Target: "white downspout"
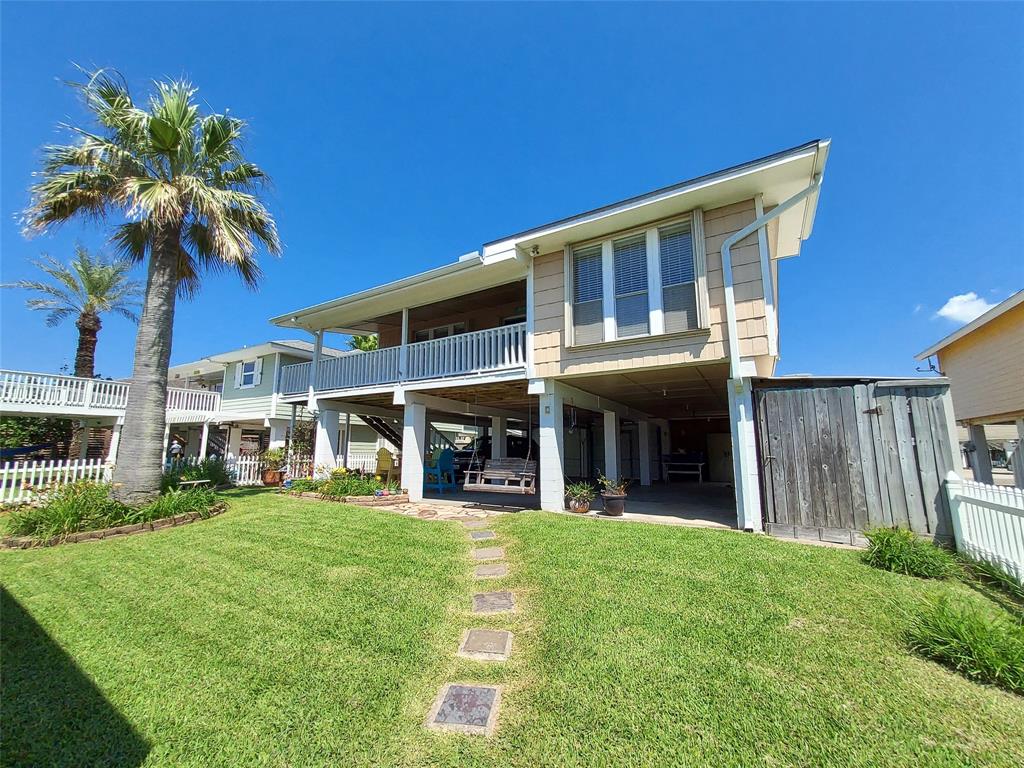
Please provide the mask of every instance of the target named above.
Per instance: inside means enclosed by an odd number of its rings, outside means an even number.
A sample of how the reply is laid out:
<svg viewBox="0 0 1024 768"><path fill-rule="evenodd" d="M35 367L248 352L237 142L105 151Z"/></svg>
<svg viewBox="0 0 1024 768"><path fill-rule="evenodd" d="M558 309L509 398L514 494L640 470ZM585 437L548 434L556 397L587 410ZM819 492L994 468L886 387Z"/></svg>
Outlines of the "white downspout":
<svg viewBox="0 0 1024 768"><path fill-rule="evenodd" d="M761 216L725 240L721 247L722 264L730 364L730 379L741 378L738 330L736 316L731 259L731 247L799 203L819 188L821 183L821 174L816 174L809 186L776 207L768 213Z"/></svg>

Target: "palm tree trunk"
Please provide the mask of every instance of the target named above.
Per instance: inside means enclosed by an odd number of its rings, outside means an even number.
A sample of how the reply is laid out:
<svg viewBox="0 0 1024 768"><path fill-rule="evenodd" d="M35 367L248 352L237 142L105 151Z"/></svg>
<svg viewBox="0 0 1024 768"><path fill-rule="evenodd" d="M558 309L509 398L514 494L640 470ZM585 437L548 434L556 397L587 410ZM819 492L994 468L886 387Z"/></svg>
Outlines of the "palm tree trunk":
<svg viewBox="0 0 1024 768"><path fill-rule="evenodd" d="M76 353L74 373L75 377L94 378L94 365L98 334L102 324L98 313L86 311L80 314L76 322L76 326L79 333ZM87 428L77 424L73 428L73 433L68 452L68 458L74 460L79 458L82 444L87 438Z"/></svg>
<svg viewBox="0 0 1024 768"><path fill-rule="evenodd" d="M132 379L118 453L121 458L117 461L113 476L115 498L130 504L140 504L151 500L159 494L164 459L163 442L166 415L167 381L178 280L178 259L180 230L178 226L164 226L155 237L149 261L146 292L137 334Z"/></svg>

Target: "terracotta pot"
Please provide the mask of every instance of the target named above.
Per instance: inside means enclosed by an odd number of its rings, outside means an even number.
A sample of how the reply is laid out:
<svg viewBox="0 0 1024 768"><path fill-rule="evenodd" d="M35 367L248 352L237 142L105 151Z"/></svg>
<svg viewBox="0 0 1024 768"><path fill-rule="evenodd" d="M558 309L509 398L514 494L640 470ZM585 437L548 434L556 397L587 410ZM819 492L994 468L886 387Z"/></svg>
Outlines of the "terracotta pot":
<svg viewBox="0 0 1024 768"><path fill-rule="evenodd" d="M568 507L570 511L581 514L585 514L589 512L591 503L590 500L574 499L569 499Z"/></svg>
<svg viewBox="0 0 1024 768"><path fill-rule="evenodd" d="M603 492L601 495L603 500L603 514L609 516L621 516L624 511L624 503L626 498L626 494L611 494Z"/></svg>
<svg viewBox="0 0 1024 768"><path fill-rule="evenodd" d="M262 481L264 486L280 486L283 480L283 472L279 470L272 470L268 469L262 471Z"/></svg>

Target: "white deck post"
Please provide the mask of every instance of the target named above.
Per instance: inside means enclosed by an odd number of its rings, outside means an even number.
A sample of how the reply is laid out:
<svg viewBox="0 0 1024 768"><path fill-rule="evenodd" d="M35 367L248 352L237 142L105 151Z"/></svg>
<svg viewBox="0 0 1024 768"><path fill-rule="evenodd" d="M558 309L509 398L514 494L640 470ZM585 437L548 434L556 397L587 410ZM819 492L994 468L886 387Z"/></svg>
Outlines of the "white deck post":
<svg viewBox="0 0 1024 768"><path fill-rule="evenodd" d="M308 386L308 393L307 408L310 410L316 410L315 395L319 363L321 358L323 343L323 331L316 331L314 334L314 347L313 356L310 367L310 372Z"/></svg>
<svg viewBox="0 0 1024 768"><path fill-rule="evenodd" d="M506 458L507 429L507 421L505 417L499 416L491 416L491 440L490 459L499 459Z"/></svg>
<svg viewBox="0 0 1024 768"><path fill-rule="evenodd" d="M288 443L288 450L289 454L294 453L293 445L295 436L295 431L297 416L297 404L291 404L291 409L289 422Z"/></svg>
<svg viewBox="0 0 1024 768"><path fill-rule="evenodd" d="M603 411L604 458L604 468L603 473L609 480L616 481L620 479L620 461L619 452L620 426L618 414L613 411Z"/></svg>
<svg viewBox="0 0 1024 768"><path fill-rule="evenodd" d="M88 447L90 430L85 421L80 421L79 426L82 431L81 442L79 448L79 454L78 458L81 460L86 460L88 453ZM165 437L165 452L166 450L166 435Z"/></svg>
<svg viewBox="0 0 1024 768"><path fill-rule="evenodd" d="M650 444L651 440L650 427L650 422L642 419L638 424L639 457L640 469L640 482L641 486L649 486L652 484L651 475L651 467Z"/></svg>
<svg viewBox="0 0 1024 768"><path fill-rule="evenodd" d="M350 456L351 430L351 413L346 412L345 417L345 426L343 448L342 454L343 460L343 467L347 469Z"/></svg>
<svg viewBox="0 0 1024 768"><path fill-rule="evenodd" d="M225 448L225 459L236 459L240 454L242 431L241 427L233 425L228 425Z"/></svg>
<svg viewBox="0 0 1024 768"><path fill-rule="evenodd" d="M403 437L401 468L401 486L408 491L410 501L422 501L424 486L424 455L426 448L426 406L417 402L407 402L404 406Z"/></svg>
<svg viewBox="0 0 1024 768"><path fill-rule="evenodd" d="M742 530L758 532L763 531L762 514L754 428L752 387L750 378L728 380L730 422L731 427L734 482L737 510L737 527Z"/></svg>
<svg viewBox="0 0 1024 768"><path fill-rule="evenodd" d="M1019 418L1015 421L1018 440L1016 447L1012 456L1015 482L1016 488L1024 488L1024 418Z"/></svg>
<svg viewBox="0 0 1024 768"><path fill-rule="evenodd" d="M170 424L166 422L165 426L163 438L163 461L166 462L167 458L168 446L169 442L170 430Z"/></svg>
<svg viewBox="0 0 1024 768"><path fill-rule="evenodd" d="M106 462L110 464L115 464L117 460L117 456L122 428L123 424L123 420L119 419L118 422L113 425L111 437L106 458Z"/></svg>
<svg viewBox="0 0 1024 768"><path fill-rule="evenodd" d="M539 394L539 449L540 453L538 470L541 508L548 511L562 511L565 507L565 489L563 456L564 448L563 398L556 382L552 380L546 380L543 394Z"/></svg>
<svg viewBox="0 0 1024 768"><path fill-rule="evenodd" d="M404 381L408 376L408 346L409 324L409 312L408 308L403 308L401 318L401 339L399 353L399 379Z"/></svg>
<svg viewBox="0 0 1024 768"><path fill-rule="evenodd" d="M314 455L313 460L315 472L322 476L324 468L328 472L337 466L340 413L335 410L323 409L318 411L314 444Z"/></svg>
<svg viewBox="0 0 1024 768"><path fill-rule="evenodd" d="M200 441L198 455L200 461L205 460L208 447L209 431L209 422L203 422L201 429Z"/></svg>
<svg viewBox="0 0 1024 768"><path fill-rule="evenodd" d="M969 436L974 445L974 455L972 466L975 480L982 483L993 484L993 479L990 455L984 424L971 424L969 428Z"/></svg>

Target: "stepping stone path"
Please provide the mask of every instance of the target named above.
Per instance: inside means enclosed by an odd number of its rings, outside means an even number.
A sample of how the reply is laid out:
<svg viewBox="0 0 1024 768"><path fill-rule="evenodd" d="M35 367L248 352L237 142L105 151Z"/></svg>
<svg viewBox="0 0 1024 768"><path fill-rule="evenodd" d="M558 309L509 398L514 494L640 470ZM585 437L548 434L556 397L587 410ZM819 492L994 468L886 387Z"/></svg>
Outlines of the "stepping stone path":
<svg viewBox="0 0 1024 768"><path fill-rule="evenodd" d="M485 547L474 549L471 552L473 559L478 561L503 559L505 555L504 547Z"/></svg>
<svg viewBox="0 0 1024 768"><path fill-rule="evenodd" d="M429 729L488 736L492 734L495 728L501 699L501 687L466 683L448 683L443 685L428 714L425 727ZM511 654L513 634L506 630L471 628L464 633L457 654L463 657L485 662L504 662ZM515 597L511 591L478 592L472 596L472 613L477 614L499 614L515 612ZM506 563L485 563L474 567L474 577L478 579L499 578L509 574ZM462 524L470 531L470 538L473 542L497 539L494 530L484 530L488 524L483 521L467 521ZM471 549L471 557L477 561L504 560L505 554L504 547L483 547Z"/></svg>

